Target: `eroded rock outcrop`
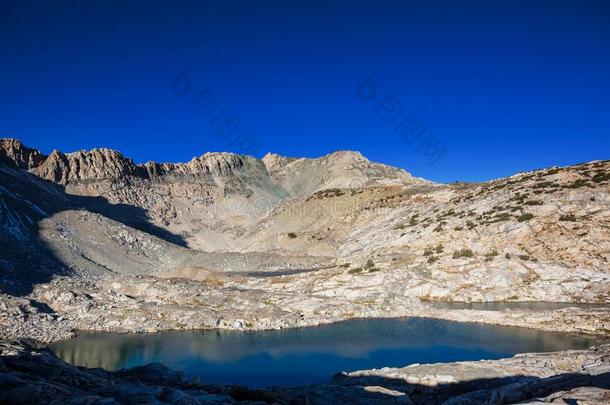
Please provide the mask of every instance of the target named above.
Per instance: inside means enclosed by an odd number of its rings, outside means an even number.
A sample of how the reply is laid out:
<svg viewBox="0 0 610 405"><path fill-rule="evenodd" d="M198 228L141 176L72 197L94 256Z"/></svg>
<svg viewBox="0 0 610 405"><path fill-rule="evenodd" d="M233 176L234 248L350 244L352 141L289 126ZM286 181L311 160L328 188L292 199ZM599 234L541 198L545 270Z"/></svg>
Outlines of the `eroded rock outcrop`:
<svg viewBox="0 0 610 405"><path fill-rule="evenodd" d="M20 140L9 138L2 138L0 141L0 165L4 164L8 166L23 169L30 169L38 166L45 160L45 156L37 150L26 147L23 144Z"/></svg>
<svg viewBox="0 0 610 405"><path fill-rule="evenodd" d="M33 169L34 173L43 178L58 184L64 184L75 181L100 180L108 179L117 181L129 176L136 176L141 174L142 170L135 165L131 159L126 158L118 152L110 149L94 149L90 151L82 151L66 154L54 150L41 165Z"/></svg>

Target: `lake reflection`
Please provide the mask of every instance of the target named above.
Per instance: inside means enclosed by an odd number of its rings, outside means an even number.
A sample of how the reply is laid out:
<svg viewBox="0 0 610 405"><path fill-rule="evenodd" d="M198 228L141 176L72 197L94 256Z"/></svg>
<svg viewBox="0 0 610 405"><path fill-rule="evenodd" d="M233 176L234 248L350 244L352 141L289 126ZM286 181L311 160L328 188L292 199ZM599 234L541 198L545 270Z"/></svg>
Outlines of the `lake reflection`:
<svg viewBox="0 0 610 405"><path fill-rule="evenodd" d="M381 319L353 320L324 326L276 331L244 332L209 331L181 332L163 332L155 334L84 334L74 339L51 345L51 349L61 358L73 364L112 370L155 362L160 362L173 369L181 370L190 376L199 376L204 382L225 383L236 383L253 386L282 385L301 385L326 381L336 372L384 367L399 367L414 363L427 363L500 358L523 352L535 352L585 348L599 342L594 338L514 328L417 318L402 319Z"/></svg>

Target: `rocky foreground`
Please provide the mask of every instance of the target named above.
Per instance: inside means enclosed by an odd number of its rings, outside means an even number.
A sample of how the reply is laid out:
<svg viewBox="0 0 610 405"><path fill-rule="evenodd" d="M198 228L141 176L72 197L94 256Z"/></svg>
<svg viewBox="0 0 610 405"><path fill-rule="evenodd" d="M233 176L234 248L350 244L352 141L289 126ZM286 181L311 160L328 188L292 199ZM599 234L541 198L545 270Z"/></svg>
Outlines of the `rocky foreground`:
<svg viewBox="0 0 610 405"><path fill-rule="evenodd" d="M159 364L155 364L112 372L99 369L88 369L67 364L43 348L39 348L31 340L11 343L0 342L0 403L31 404L58 403L81 404L153 404L166 403L189 404L228 404L237 403L260 404L270 403L285 404L496 404L521 403L606 404L610 401L610 344L584 350L537 354L525 354L502 360L421 365L337 374L328 384L296 388L273 388L257 390L236 386L217 386L189 380Z"/></svg>

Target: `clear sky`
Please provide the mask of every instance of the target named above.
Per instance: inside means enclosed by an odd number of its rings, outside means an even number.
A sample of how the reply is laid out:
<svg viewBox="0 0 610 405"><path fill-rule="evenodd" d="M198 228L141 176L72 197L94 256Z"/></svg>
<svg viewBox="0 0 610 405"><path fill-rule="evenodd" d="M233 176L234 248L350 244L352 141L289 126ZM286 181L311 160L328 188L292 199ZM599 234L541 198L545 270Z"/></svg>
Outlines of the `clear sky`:
<svg viewBox="0 0 610 405"><path fill-rule="evenodd" d="M428 0L416 1L126 1L0 0L0 137L16 137L47 153L55 148L67 151L103 146L118 149L138 161L185 161L206 151L252 151L261 158L267 151L292 156L318 156L340 149L358 150L371 159L405 168L416 175L438 181L485 180L535 168L610 158L610 0L490 1ZM360 86L369 77L375 91Z"/></svg>

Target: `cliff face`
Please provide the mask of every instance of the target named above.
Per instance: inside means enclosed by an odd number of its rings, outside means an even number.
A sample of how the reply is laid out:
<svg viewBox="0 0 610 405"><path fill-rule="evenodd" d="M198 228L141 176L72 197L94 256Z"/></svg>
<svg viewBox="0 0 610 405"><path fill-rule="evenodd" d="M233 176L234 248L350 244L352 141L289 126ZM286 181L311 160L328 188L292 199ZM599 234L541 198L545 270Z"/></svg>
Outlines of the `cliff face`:
<svg viewBox="0 0 610 405"><path fill-rule="evenodd" d="M115 180L120 180L128 176L139 176L142 171L139 167L135 165L131 159L126 158L118 152L110 149L96 149L89 151L82 151L66 154L54 150L39 166L32 168L32 172L40 177L59 184L88 180L102 180L106 179Z"/></svg>
<svg viewBox="0 0 610 405"><path fill-rule="evenodd" d="M47 157L40 159L39 164L28 167L34 173L40 177L62 185L84 181L108 180L121 181L131 177L143 179L157 179L163 177L197 176L226 177L234 176L236 172L251 170L259 173L264 167L259 161L254 158L227 153L207 153L186 163L166 163L148 162L144 164L138 165L117 151L109 149L94 149L90 151L81 151L65 154L55 150Z"/></svg>
<svg viewBox="0 0 610 405"><path fill-rule="evenodd" d="M289 158L274 154L268 154L261 160L251 157L230 153L206 153L186 163L159 163L151 161L143 164L137 164L117 151L104 148L65 153L55 150L47 157L37 150L26 147L17 139L0 139L0 163L14 168L27 169L41 178L63 185L108 180L119 182L131 178L150 180L198 178L219 179L241 178L245 181L257 182L266 181L284 189L282 193L300 196L331 188L360 188L374 186L426 184L424 180L416 178L404 170L372 162L367 159L358 152L340 151L316 159L306 158Z"/></svg>
<svg viewBox="0 0 610 405"><path fill-rule="evenodd" d="M0 139L0 165L5 165L16 168L25 169L30 169L39 165L44 161L45 156L38 151L37 150L25 147L20 140L9 138Z"/></svg>

